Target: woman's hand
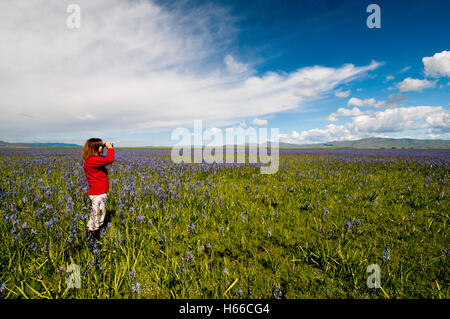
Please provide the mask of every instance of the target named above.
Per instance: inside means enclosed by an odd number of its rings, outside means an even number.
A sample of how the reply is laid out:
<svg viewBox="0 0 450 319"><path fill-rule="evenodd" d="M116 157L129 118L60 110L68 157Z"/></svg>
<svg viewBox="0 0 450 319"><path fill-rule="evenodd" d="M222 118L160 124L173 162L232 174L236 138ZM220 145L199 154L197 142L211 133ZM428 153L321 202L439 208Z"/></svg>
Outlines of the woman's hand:
<svg viewBox="0 0 450 319"><path fill-rule="evenodd" d="M113 148L113 144L110 142L106 142L105 145L107 149Z"/></svg>

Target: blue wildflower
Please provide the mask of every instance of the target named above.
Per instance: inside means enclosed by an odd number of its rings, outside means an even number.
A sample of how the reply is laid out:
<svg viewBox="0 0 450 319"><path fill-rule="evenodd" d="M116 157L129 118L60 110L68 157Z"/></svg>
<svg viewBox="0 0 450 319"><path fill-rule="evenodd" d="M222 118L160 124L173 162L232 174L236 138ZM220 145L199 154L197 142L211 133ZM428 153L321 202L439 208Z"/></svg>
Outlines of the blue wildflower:
<svg viewBox="0 0 450 319"><path fill-rule="evenodd" d="M185 272L185 267L183 263L181 263L180 270L181 274L184 274Z"/></svg>
<svg viewBox="0 0 450 319"><path fill-rule="evenodd" d="M129 279L133 279L134 278L136 274L134 269L132 267L131 269L128 273L128 277Z"/></svg>
<svg viewBox="0 0 450 319"><path fill-rule="evenodd" d="M278 285L275 290L274 295L275 298L277 299L281 299L282 293L280 285Z"/></svg>
<svg viewBox="0 0 450 319"><path fill-rule="evenodd" d="M383 255L383 263L386 263L390 261L390 253L388 248L386 248Z"/></svg>
<svg viewBox="0 0 450 319"><path fill-rule="evenodd" d="M132 292L135 294L139 294L141 290L140 289L140 283L136 281L132 284Z"/></svg>
<svg viewBox="0 0 450 319"><path fill-rule="evenodd" d="M137 224L141 223L140 222L145 220L145 217L141 215L136 218Z"/></svg>
<svg viewBox="0 0 450 319"><path fill-rule="evenodd" d="M347 221L345 225L345 227L348 231L350 229L351 225L350 221Z"/></svg>
<svg viewBox="0 0 450 319"><path fill-rule="evenodd" d="M6 287L5 283L0 281L0 293L3 294L3 293L6 288Z"/></svg>

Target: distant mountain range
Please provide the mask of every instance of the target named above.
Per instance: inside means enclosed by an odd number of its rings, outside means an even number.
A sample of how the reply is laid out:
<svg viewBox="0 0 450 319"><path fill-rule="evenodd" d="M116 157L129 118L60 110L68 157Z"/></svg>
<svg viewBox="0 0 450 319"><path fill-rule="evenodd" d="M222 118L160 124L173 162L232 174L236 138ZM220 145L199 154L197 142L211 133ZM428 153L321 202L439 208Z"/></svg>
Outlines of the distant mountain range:
<svg viewBox="0 0 450 319"><path fill-rule="evenodd" d="M450 140L432 140L412 139L400 138L402 139L386 138L367 138L363 139L350 141L335 141L323 143L311 144L303 144L279 143L279 149L336 149L390 149L394 148L399 149L405 148L424 149L450 149ZM11 143L0 141L0 148L81 148L82 145L62 143ZM145 146L143 147L129 147L132 148L171 148L171 146ZM238 148L243 148L245 145L239 145ZM270 142L268 142L268 146L270 146ZM244 144L247 146L250 144Z"/></svg>
<svg viewBox="0 0 450 319"><path fill-rule="evenodd" d="M58 143L12 143L1 141L0 142L0 148L81 148L82 146L76 144Z"/></svg>
<svg viewBox="0 0 450 319"><path fill-rule="evenodd" d="M291 148L314 149L328 149L337 148L344 149L342 148L357 149L390 149L395 148L399 149L404 148L427 149L450 149L450 140L433 140L411 139L402 138L398 139L390 138L365 138L365 139L346 141L336 141L314 144L299 144L279 143L279 148Z"/></svg>

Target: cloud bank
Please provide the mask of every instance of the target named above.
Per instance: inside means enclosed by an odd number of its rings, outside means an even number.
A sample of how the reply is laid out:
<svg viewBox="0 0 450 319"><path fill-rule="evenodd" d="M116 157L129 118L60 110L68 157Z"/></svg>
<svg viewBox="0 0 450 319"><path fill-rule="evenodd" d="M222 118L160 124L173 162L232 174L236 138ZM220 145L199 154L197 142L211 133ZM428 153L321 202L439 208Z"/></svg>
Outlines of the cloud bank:
<svg viewBox="0 0 450 319"><path fill-rule="evenodd" d="M66 8L72 1L17 0L12 3L0 2L0 93L2 97L2 116L0 120L0 137L27 139L37 136L57 136L61 133L89 135L104 131L123 132L151 132L185 125L191 127L194 119L203 119L210 127L238 123L244 120L291 109L302 108L307 100L332 93L337 86L355 80L381 65L376 61L363 66L347 64L334 68L322 66L301 67L291 72L268 72L258 75L252 65L233 50L233 42L237 35L234 18L227 9L210 3L190 10L167 9L148 1L127 1L123 0L77 1L81 9L81 29L69 29L66 25Z"/></svg>

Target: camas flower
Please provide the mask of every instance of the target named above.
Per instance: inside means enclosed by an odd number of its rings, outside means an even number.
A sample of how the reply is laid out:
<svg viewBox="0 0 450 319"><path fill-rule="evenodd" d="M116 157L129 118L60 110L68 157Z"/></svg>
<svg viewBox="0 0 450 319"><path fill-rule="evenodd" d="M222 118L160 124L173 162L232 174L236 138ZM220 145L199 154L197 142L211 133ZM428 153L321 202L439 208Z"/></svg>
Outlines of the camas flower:
<svg viewBox="0 0 450 319"><path fill-rule="evenodd" d="M132 267L131 269L128 273L128 275L127 273L129 279L133 279L135 277L135 273L136 274L134 269Z"/></svg>
<svg viewBox="0 0 450 319"><path fill-rule="evenodd" d="M275 298L277 299L281 299L282 293L280 286L281 285L278 285L275 290L274 295Z"/></svg>
<svg viewBox="0 0 450 319"><path fill-rule="evenodd" d="M348 231L350 229L351 225L350 221L347 221L345 225L345 227Z"/></svg>
<svg viewBox="0 0 450 319"><path fill-rule="evenodd" d="M390 253L388 248L386 248L383 255L383 262L386 263L390 261Z"/></svg>
<svg viewBox="0 0 450 319"><path fill-rule="evenodd" d="M140 283L136 281L132 284L132 292L135 294L139 294L141 290L140 287Z"/></svg>

